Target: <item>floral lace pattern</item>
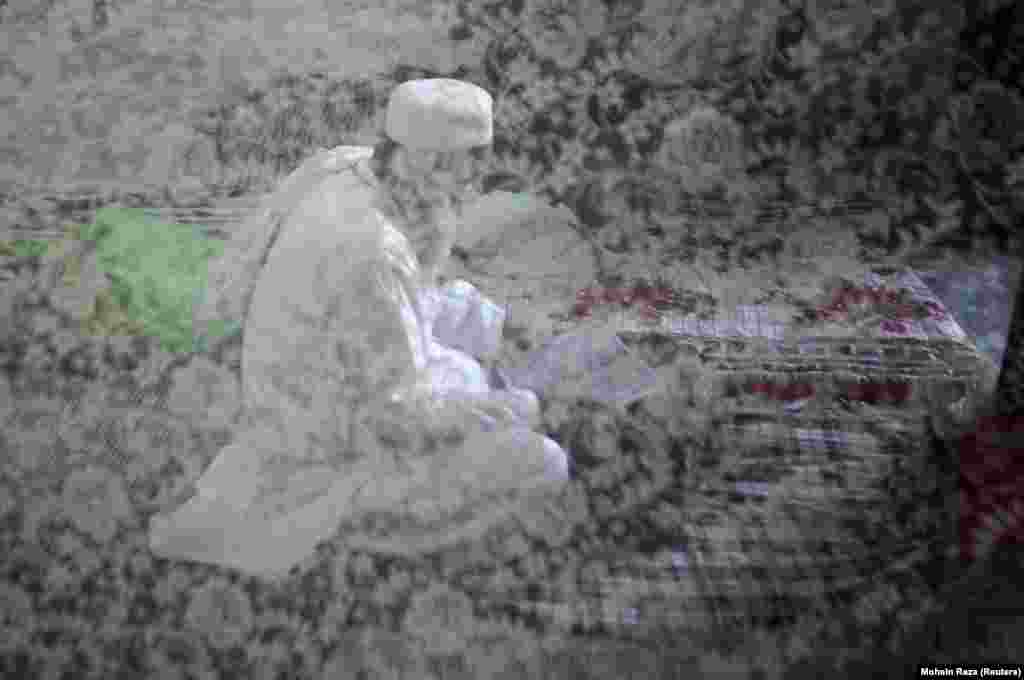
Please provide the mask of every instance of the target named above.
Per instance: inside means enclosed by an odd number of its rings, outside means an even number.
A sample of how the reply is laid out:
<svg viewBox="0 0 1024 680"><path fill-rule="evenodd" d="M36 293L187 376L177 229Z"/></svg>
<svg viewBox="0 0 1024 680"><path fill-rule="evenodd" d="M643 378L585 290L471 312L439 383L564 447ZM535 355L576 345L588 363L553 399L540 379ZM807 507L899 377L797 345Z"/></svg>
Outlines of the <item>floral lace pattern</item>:
<svg viewBox="0 0 1024 680"><path fill-rule="evenodd" d="M427 679L529 675L643 677L748 676L753 665L771 679L811 656L812 676L855 675L917 656L946 659L1012 657L1019 633L1000 651L964 638L927 648L913 630L923 618L942 614L949 600L913 553L902 560L881 548L878 536L934 523L944 497L928 493L929 474L887 477L892 505L856 505L841 519L841 462L851 443L834 420L805 430L806 441L787 442L810 466L827 459L837 495L814 498L822 512L800 514L749 478L698 497L684 485L683 467L715 470L716 455L687 434L698 415L683 395L675 403L651 399L627 417L597 417L591 404L545 404L545 426L579 454L569 530L547 524L559 548L542 549L526 533L509 530L471 549L456 548L429 560L387 559L333 542L322 546L301 572L274 584L224 578L219 570L163 562L150 555L138 517L175 505L223 442L190 429L154 435L144 466L131 453L111 466L115 425L78 429L48 449L46 419L34 416L4 422L3 447L20 437L55 456L6 460L1 488L0 672L17 677L109 677L122 673L151 677L349 677L367 672ZM708 101L741 125L760 197L814 206L880 193L886 208L852 229L867 253L918 248L935 236L959 235L976 244L1020 213L1020 97L1014 84L1015 32L1001 28L1019 20L1021 4L998 0L964 10L963 3L753 2L550 2L477 0L455 3L459 19L451 34L469 42L474 62L461 72L496 96L495 168L521 177L531 190L568 204L587 227L617 218L614 207L646 196L616 191L606 174L626 166L649 189L646 161L659 148L669 123ZM209 178L233 190L252 191L251 164L268 176L353 130L382 104L395 81L430 73L404 65L385 78L344 80L311 72L272 78L266 87L250 84L195 119ZM170 15L120 3L95 3L94 34L87 41L89 4L21 3L0 8L5 21L56 12L50 32L22 31L71 76L99 67L100 78L121 89L139 76L147 89L130 99L148 113L158 90L183 103L180 73L203 85L204 55L163 27L146 36L147 22L165 23ZM124 140L81 88L64 88L71 106L45 106L26 141L35 154L9 154L12 177L64 168L56 176L111 176L108 144L88 144L68 156L53 152L71 127L99 140ZM54 398L60 388L39 375L67 340L40 334L0 346L4 365L28 362L32 377L12 377L13 403L22 404L29 384ZM729 254L775 238L772 224L740 239L717 224L689 247ZM91 206L88 196L24 202L13 184L6 204L38 208L15 218L26 226L69 216L58 205ZM90 470L74 487L75 506L95 517L81 528L64 515L53 461ZM923 461L921 439L874 433L874 444L899 466ZM731 468L746 475L778 468L779 442L765 444L762 426L746 422L745 441L769 459L760 470ZM94 345L68 358L73 370L98 381L109 373ZM151 38L170 35L176 46L169 67ZM923 319L899 318L891 337L906 338ZM669 623L672 645L628 644L624 637L664 638ZM15 281L35 315L43 294ZM139 516L119 514L118 486L125 490ZM613 632L618 639L582 640L579 631ZM129 137L149 134L135 120L122 121ZM13 67L7 80L27 82L32 74ZM664 342L657 351L664 356L687 351ZM933 624L975 619L955 612ZM679 183L658 181L663 193L679 192ZM808 310L835 301L807 298ZM107 96L108 113L127 110ZM96 484L96 470L119 481ZM110 493L115 503L83 501ZM928 546L923 529L909 542ZM310 64L282 54L278 63ZM156 194L122 200L163 201ZM204 35L210 23L188 21ZM853 589L837 596L836 580ZM34 80L45 92L54 79Z"/></svg>

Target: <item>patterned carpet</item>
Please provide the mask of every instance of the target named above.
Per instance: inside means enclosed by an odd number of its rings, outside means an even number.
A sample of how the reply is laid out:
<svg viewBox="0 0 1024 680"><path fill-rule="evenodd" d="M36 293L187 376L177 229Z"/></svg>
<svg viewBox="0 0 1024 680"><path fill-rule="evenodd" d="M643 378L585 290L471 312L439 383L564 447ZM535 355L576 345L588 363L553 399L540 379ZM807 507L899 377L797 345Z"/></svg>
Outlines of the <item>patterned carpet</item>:
<svg viewBox="0 0 1024 680"><path fill-rule="evenodd" d="M678 317L705 324L746 307L897 335L941 311L961 324L969 342L935 348L901 340L841 359L852 375L836 381L798 345L762 345L745 356L729 342L634 338L633 350L661 369L670 389L620 411L583 399L544 399L544 429L574 456L574 481L564 497L477 542L412 560L351 549L343 532L280 582L261 582L213 567L157 560L147 551L147 518L188 498L194 480L226 441L238 347L202 359L169 353L137 331L86 270L56 274L43 259L9 243L0 254L0 420L0 676L23 678L516 678L851 677L918 663L1008 658L1017 652L1020 555L1000 555L1009 577L960 571L955 561L956 469L919 407L963 396L955 381L999 352L1000 310L986 301L1013 289L979 245L1020 208L1019 129L988 119L1018 120L1021 101L1007 75L952 72L959 22L946 7L882 19L815 2L802 14L785 2L682 3L670 23L663 2L455 2L459 20L448 33L470 56L449 74L476 82L497 94L495 156L485 184L516 186L573 211L579 237L594 248L593 281L560 280L533 299L508 335L508 356L529 351L557 326L623 313L622 290L654 290L630 322ZM62 10L51 32L19 32L19 63L4 55L5 83L29 82L46 60L35 89L61 91L61 98L10 98L14 142L6 142L0 227L52 235L113 205L193 211L265 190L316 147L363 141L394 82L438 73L419 64L359 78L316 70L257 78L215 71L211 47L229 39L236 58L255 42L241 25L179 13L171 27L127 3L102 3L92 22ZM909 254L955 235L981 258L917 267L939 303L858 292L857 268L909 262ZM714 112L704 141L679 119L693 109ZM901 379L879 370L878 352L900 364ZM826 252L838 256L826 275L814 260ZM28 191L47 178L56 186L43 197ZM983 612L981 601L1005 603L1003 612ZM986 49L1012 54L998 35ZM36 13L14 2L4 16ZM108 334L85 338L83 321ZM919 103L914 79L930 83ZM328 31L307 52L335 41ZM81 75L77 87L50 86ZM929 154L940 143L955 153Z"/></svg>
<svg viewBox="0 0 1024 680"><path fill-rule="evenodd" d="M599 677L681 677L690 673L778 677L817 650L897 649L941 608L946 559L955 543L954 479L938 445L921 447L931 437L913 392L874 395L803 379L787 348L744 350L736 340L641 334L629 341L635 352L672 381L668 390L620 411L580 398L544 400L545 430L573 454L575 482L560 501L474 543L411 561L346 548L344 531L281 583L258 582L221 569L155 560L146 549L147 517L187 498L190 485L226 439L237 347L206 360L166 353L148 339L76 341L75 320L59 310L38 257L12 257L5 262L15 282L6 374L3 479L4 671L46 677L72 665L95 676L114 671L142 676L217 673L222 677L357 677L355 669L400 667L410 677L532 677L586 672ZM709 297L701 311L683 290L667 297L660 315L709 318L722 303ZM805 289L777 290L792 312L830 301L827 289L796 303ZM825 378L835 379L837 365L812 354ZM890 376L867 356L858 370ZM906 357L902 373L928 365ZM800 384L815 384L816 399L807 400Z"/></svg>

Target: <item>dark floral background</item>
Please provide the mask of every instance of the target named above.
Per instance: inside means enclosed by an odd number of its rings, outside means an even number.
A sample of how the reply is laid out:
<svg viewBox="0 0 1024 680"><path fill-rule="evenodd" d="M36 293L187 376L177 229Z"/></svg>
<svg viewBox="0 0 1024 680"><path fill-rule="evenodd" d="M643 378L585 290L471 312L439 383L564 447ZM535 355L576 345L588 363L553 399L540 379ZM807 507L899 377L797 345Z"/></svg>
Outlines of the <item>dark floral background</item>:
<svg viewBox="0 0 1024 680"><path fill-rule="evenodd" d="M556 520L489 538L487 545L410 562L346 550L342 541L323 546L302 572L280 583L263 583L209 567L156 561L146 549L146 518L179 500L224 439L219 385L231 379L221 364L167 354L142 337L80 338L45 281L42 258L12 248L2 253L5 291L0 408L5 424L0 482L0 675L15 677L330 677L646 677L800 677L883 668L916 656L951 661L1012 656L1021 626L971 609L984 597L1016 605L1014 583L985 573L963 580L942 561L896 571L890 580L855 574L866 590L793 602L752 605L738 618L713 607L682 609L683 625L672 630L595 623L603 614L572 612L562 631L558 617L522 611L522 602L581 601L601 582L637 571L606 556L644 531L670 535L679 519L656 480L681 474L682 462L712 455L711 442L687 440L689 414L669 417L663 431L640 424L657 409L617 417L585 403L547 408L547 427L573 443L584 478ZM496 96L496 136L488 186L527 190L571 207L585 231L613 236L621 249L673 228L680 216L727 215L730 219L691 223L680 258L712 253L721 272L779 254L786 234L772 216L844 216L866 261L929 262L950 251L966 263L998 254L1021 256L1020 217L1024 209L1024 79L1024 8L1008 0L967 3L932 0L526 0L464 1L454 5L448 36L474 57L443 73L407 63L367 78L342 78L312 69L278 73L263 83L240 79L188 119L196 140L183 164L203 165L201 185L190 192L122 190L29 197L13 188L2 199L22 227L51 229L86 219L101 205L196 206L265 190L315 149L364 139L372 132L392 86L409 78L446 75L474 81ZM101 32L117 3L96 2L84 25ZM624 617L637 597L617 591L603 604ZM912 526L933 509L911 506L888 523ZM621 513L653 497L663 503L642 520ZM175 415L141 415L127 406L139 397ZM664 548L651 561L678 570L680 557ZM708 522L708 541L742 540ZM674 436L677 448L654 446L643 437ZM158 401L175 390L201 398ZM69 412L89 426L61 425ZM736 587L771 590L755 578ZM746 509L751 526L766 511ZM15 16L38 11L17 2Z"/></svg>
<svg viewBox="0 0 1024 680"><path fill-rule="evenodd" d="M462 2L450 34L454 40L472 43L483 59L442 75L409 64L375 79L341 83L306 73L280 77L267 91L251 91L211 114L198 128L215 140L219 162L230 164L253 158L285 171L315 146L337 142L382 106L393 83L420 76L453 75L478 83L496 96L495 172L514 174L533 190L571 206L585 224L594 229L619 216L622 208L656 215L692 207L697 200L752 198L757 207L780 202L827 207L867 203L886 206L887 223L865 225L860 239L868 252L901 255L923 245L1018 253L1017 231L1022 199L1024 133L1015 122L1024 112L1019 72L1022 39L1019 7L1014 3L828 1L628 2L541 0L534 2ZM665 166L665 139L672 122L701 104L733 120L742 136L741 174L718 186L681 186L678 168Z"/></svg>

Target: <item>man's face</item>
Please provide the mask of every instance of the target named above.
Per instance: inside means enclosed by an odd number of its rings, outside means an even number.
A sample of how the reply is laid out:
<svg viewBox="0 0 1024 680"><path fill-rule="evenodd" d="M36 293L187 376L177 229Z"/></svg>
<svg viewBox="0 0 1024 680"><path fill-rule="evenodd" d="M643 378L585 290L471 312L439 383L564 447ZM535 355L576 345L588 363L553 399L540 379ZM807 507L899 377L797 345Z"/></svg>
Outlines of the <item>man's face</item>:
<svg viewBox="0 0 1024 680"><path fill-rule="evenodd" d="M423 269L430 275L444 267L454 240L458 207L467 181L476 169L468 153L446 153L426 152L401 148L396 150L391 160L391 174L393 181L389 184L390 194L401 216L396 224L409 240Z"/></svg>
<svg viewBox="0 0 1024 680"><path fill-rule="evenodd" d="M391 159L391 174L394 180L390 185L390 191L402 217L399 227L409 240L423 269L437 271L443 268L455 239L458 218L461 211L461 204L474 196L481 165L481 153L472 151L436 152L399 148Z"/></svg>
<svg viewBox="0 0 1024 680"><path fill-rule="evenodd" d="M436 190L459 197L467 192L476 180L479 171L478 162L469 151L438 152L402 149L397 152L395 160L395 171L402 178L415 183L426 189Z"/></svg>

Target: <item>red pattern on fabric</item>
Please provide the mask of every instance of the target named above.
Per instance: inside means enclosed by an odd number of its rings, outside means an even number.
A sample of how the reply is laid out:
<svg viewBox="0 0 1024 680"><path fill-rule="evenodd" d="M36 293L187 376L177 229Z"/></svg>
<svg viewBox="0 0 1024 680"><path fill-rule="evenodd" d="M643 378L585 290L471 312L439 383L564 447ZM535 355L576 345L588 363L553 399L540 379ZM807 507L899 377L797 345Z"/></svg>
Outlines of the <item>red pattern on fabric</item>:
<svg viewBox="0 0 1024 680"><path fill-rule="evenodd" d="M1024 417L992 416L980 419L974 431L960 438L957 445L960 461L960 499L961 503L959 525L961 559L973 562L977 557L977 533L998 513L1006 513L1005 525L999 528L993 536L993 545L1012 543L1024 540L1024 468Z"/></svg>

